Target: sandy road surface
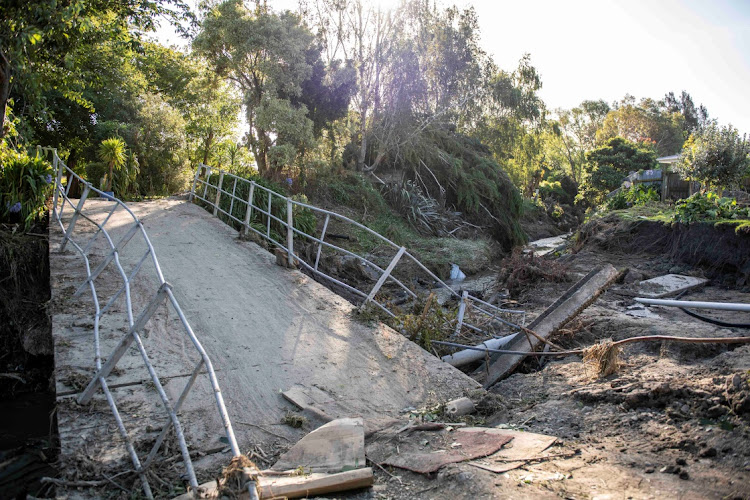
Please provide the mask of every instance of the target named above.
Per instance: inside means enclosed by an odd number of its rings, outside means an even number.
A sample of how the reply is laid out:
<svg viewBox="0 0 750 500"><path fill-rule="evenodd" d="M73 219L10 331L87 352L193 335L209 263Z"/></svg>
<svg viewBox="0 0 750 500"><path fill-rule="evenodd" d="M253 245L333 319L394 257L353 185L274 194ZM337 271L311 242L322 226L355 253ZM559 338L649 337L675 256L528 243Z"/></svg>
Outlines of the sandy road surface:
<svg viewBox="0 0 750 500"><path fill-rule="evenodd" d="M179 302L213 362L242 451L256 444L277 440L272 434L241 422L256 424L293 441L309 430L278 425L285 412L293 408L279 393L295 386L320 388L350 414L371 417L395 416L405 407L461 396L466 390L479 387L472 379L430 355L389 328L379 324L365 325L352 318L353 305L301 273L276 266L273 256L253 243L238 240L236 232L198 207L178 198L131 204L150 236L167 281L172 284ZM197 358L178 325L173 311L162 308L150 324L145 342L160 375L188 374ZM57 353L58 392L71 389L64 376L72 368L81 371L91 364L90 346L70 339L89 336L82 322L93 306L87 298L89 306L68 304L53 313ZM189 440L203 450L216 446L222 431L207 382L199 382L181 417ZM82 271L81 260L68 251L64 254L51 253L53 297L65 303ZM130 413L143 414L147 401L154 405L154 398L130 388L116 390L126 421ZM111 377L111 383L147 378L133 351L118 364L123 369ZM122 332L111 319L102 329L103 354L111 350ZM62 415L61 431L70 448L75 448L80 435L72 418ZM145 247L135 240L120 255L126 271L134 266ZM87 214L101 221L111 204L94 199L86 204ZM115 242L127 229L124 211L108 224ZM133 285L143 298L151 295L157 284L144 275ZM185 377L177 377L166 382L166 391L175 399L184 385ZM91 224L80 224L81 234L93 231ZM111 271L102 278L102 294L106 290ZM106 249L103 240L93 254L103 255ZM59 230L53 232L52 249L59 240ZM114 436L112 425L105 431Z"/></svg>

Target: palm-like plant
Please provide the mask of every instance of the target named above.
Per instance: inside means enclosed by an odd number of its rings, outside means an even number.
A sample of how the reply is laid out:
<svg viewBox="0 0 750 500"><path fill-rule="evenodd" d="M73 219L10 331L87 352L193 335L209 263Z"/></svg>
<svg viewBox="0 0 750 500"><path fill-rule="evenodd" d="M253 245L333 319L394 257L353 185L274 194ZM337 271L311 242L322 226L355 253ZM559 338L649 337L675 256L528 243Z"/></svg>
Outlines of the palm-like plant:
<svg viewBox="0 0 750 500"><path fill-rule="evenodd" d="M112 188L113 173L115 169L120 169L125 164L126 160L125 150L126 146L123 140L117 137L113 137L108 139L103 140L99 148L98 155L100 160L106 164L108 168L106 191L111 192Z"/></svg>

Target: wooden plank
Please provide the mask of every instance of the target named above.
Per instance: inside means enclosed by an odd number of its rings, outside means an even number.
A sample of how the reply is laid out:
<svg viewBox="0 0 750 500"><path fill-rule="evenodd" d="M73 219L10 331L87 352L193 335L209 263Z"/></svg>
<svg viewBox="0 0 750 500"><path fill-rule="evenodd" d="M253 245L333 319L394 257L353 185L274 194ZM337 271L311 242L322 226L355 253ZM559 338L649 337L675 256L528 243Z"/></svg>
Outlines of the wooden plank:
<svg viewBox="0 0 750 500"><path fill-rule="evenodd" d="M305 436L280 457L271 469L277 471L293 470L300 467L313 472L338 472L353 468L357 468L365 465L364 431L363 418L344 418L332 421L318 428Z"/></svg>
<svg viewBox="0 0 750 500"><path fill-rule="evenodd" d="M260 500L267 500L287 498L305 498L314 496L369 487L373 485L374 479L372 468L364 468L333 474L314 473L308 475L286 476L264 476L261 470L257 482ZM218 498L219 494L216 481L212 481L199 486L199 491L200 498ZM187 493L175 498L175 500L191 500L195 498L192 493ZM246 499L250 497L246 491L235 498Z"/></svg>
<svg viewBox="0 0 750 500"><path fill-rule="evenodd" d="M600 269L593 270L567 291L527 327L542 338L547 339L571 320L592 303L617 279L619 273L610 263ZM527 356L512 354L496 354L491 356L489 364L483 363L474 373L475 378L487 388L509 375L523 360ZM542 341L537 337L520 334L506 346L506 350L532 352Z"/></svg>

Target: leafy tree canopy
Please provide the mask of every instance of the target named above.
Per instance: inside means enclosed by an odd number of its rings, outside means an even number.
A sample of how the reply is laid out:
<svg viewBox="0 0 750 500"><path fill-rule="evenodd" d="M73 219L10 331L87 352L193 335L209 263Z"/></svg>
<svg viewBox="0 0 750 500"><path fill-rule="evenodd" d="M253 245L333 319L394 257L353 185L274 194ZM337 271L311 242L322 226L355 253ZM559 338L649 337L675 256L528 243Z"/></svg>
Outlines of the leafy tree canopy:
<svg viewBox="0 0 750 500"><path fill-rule="evenodd" d="M696 131L686 142L679 160L674 166L675 170L679 172L688 179L698 181L710 189L730 188L738 183L744 177L750 175L750 143L744 135L740 136L737 130L730 125L721 128L715 123L711 123L702 130Z"/></svg>

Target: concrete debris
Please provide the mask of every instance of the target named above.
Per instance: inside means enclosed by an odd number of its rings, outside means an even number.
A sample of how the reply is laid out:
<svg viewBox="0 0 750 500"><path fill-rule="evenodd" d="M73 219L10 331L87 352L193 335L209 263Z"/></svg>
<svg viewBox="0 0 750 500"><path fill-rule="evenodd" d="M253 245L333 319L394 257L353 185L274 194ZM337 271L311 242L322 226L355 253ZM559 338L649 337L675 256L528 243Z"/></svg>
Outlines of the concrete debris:
<svg viewBox="0 0 750 500"><path fill-rule="evenodd" d="M675 274L668 274L640 282L637 286L635 292L638 296L648 298L660 298L673 296L686 291L691 290L705 286L708 281L707 279L700 278Z"/></svg>
<svg viewBox="0 0 750 500"><path fill-rule="evenodd" d="M471 399L464 397L446 403L445 408L445 414L450 417L457 417L471 414L475 412L476 408L474 404Z"/></svg>
<svg viewBox="0 0 750 500"><path fill-rule="evenodd" d="M344 418L332 421L311 432L298 441L294 446L281 456L271 469L277 471L294 470L302 466L306 471L318 472L339 472L360 467L365 464L364 432L363 418Z"/></svg>

